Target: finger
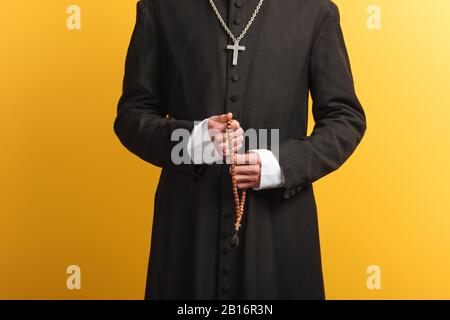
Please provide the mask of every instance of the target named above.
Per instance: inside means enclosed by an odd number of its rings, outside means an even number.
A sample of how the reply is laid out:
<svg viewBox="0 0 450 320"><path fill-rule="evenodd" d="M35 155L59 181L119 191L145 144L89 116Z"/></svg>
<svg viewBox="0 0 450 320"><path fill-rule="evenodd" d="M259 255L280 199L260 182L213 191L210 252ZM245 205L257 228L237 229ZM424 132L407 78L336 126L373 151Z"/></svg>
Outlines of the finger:
<svg viewBox="0 0 450 320"><path fill-rule="evenodd" d="M237 129L241 128L240 127L240 123L236 120L232 120L231 124L231 128L236 130Z"/></svg>
<svg viewBox="0 0 450 320"><path fill-rule="evenodd" d="M255 177L246 175L235 175L236 181L238 184L247 183L254 183L256 181Z"/></svg>
<svg viewBox="0 0 450 320"><path fill-rule="evenodd" d="M225 123L215 121L212 121L208 122L208 129L209 131L220 132L225 132L227 128L227 124Z"/></svg>
<svg viewBox="0 0 450 320"><path fill-rule="evenodd" d="M239 165L258 164L260 163L259 155L255 152L249 152L251 153L240 154L236 154L236 156L234 159L234 163L239 166Z"/></svg>
<svg viewBox="0 0 450 320"><path fill-rule="evenodd" d="M230 136L235 137L233 136L238 136L238 135L243 134L243 130L240 127L240 123L236 120L232 120L230 128L228 127L228 123L217 123L217 127L221 129L221 130L228 131L230 132ZM238 130L241 129L237 135L236 133L237 129Z"/></svg>
<svg viewBox="0 0 450 320"><path fill-rule="evenodd" d="M241 175L254 175L258 176L260 172L260 166L258 165L243 165L241 166L235 166L235 173Z"/></svg>
<svg viewBox="0 0 450 320"><path fill-rule="evenodd" d="M229 142L227 134L223 134L222 133L218 134L214 137L213 142L216 141L220 141L229 145ZM244 137L242 136L238 136L240 137L232 138L231 143L234 147L235 149L238 145L242 145L244 140Z"/></svg>
<svg viewBox="0 0 450 320"><path fill-rule="evenodd" d="M253 188L256 188L260 186L256 184L258 183L254 183L254 182L252 183L239 183L237 184L237 188L241 190L245 190Z"/></svg>
<svg viewBox="0 0 450 320"><path fill-rule="evenodd" d="M242 128L240 128L236 130L232 129L229 129L231 132L229 133L230 137L231 138L235 139L240 137L244 137ZM228 137L228 130L228 128L226 131Z"/></svg>
<svg viewBox="0 0 450 320"><path fill-rule="evenodd" d="M230 136L238 136L243 134L243 130L241 130L237 133L235 132L241 128L238 127L236 128L237 125L232 126L232 128L228 128L228 125L229 124L220 122L213 121L208 123L208 129L211 130L216 130L221 132L225 132L230 131Z"/></svg>
<svg viewBox="0 0 450 320"><path fill-rule="evenodd" d="M230 111L229 113L225 114L218 115L210 117L210 121L211 120L215 122L225 123L225 125L228 121L232 120L233 115Z"/></svg>
<svg viewBox="0 0 450 320"><path fill-rule="evenodd" d="M232 135L233 133L233 137L238 137L243 136L244 132L244 130L243 129L239 127L239 128L234 131L233 131Z"/></svg>
<svg viewBox="0 0 450 320"><path fill-rule="evenodd" d="M209 120L215 122L226 123L228 120L229 114L223 114L219 115L215 115L210 117Z"/></svg>
<svg viewBox="0 0 450 320"><path fill-rule="evenodd" d="M232 143L233 151L236 152L242 147L244 138L242 136L232 140ZM222 140L221 140L226 146L227 150L228 150L230 146L229 141L226 136L225 134ZM213 140L217 141L221 138L217 137Z"/></svg>
<svg viewBox="0 0 450 320"><path fill-rule="evenodd" d="M217 134L217 135L211 138L211 140L215 145L217 150L220 150L222 155L225 157L230 157L228 156L232 153L236 154L243 146L244 137L240 136L232 140L232 148L230 151L230 145L226 134Z"/></svg>
<svg viewBox="0 0 450 320"><path fill-rule="evenodd" d="M234 146L236 146L243 143L244 139L244 137L243 136L239 136L235 138L234 137L233 142Z"/></svg>
<svg viewBox="0 0 450 320"><path fill-rule="evenodd" d="M237 155L237 151L243 147L243 144L239 142L230 147L230 143L229 145L228 141L223 141L225 142L218 143L216 148L222 150L224 155L228 156L232 153L235 155Z"/></svg>
<svg viewBox="0 0 450 320"><path fill-rule="evenodd" d="M236 166L245 165L245 162L247 158L246 154L236 154L235 158L234 159L234 163Z"/></svg>
<svg viewBox="0 0 450 320"><path fill-rule="evenodd" d="M219 115L210 117L208 123L208 127L211 128L215 127L219 127L220 129L227 128L228 124L228 123L231 119L231 129L232 129L236 130L240 128L240 123L236 120L232 120L232 113L228 113L228 114Z"/></svg>

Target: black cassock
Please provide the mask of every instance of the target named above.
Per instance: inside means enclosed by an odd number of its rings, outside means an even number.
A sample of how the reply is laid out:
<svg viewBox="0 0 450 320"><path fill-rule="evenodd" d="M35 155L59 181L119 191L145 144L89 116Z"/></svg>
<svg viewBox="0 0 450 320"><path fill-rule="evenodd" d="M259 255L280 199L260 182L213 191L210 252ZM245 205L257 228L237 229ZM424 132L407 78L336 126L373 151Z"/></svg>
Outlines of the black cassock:
<svg viewBox="0 0 450 320"><path fill-rule="evenodd" d="M149 269L145 297L154 299L325 299L322 271L317 216L312 183L341 166L359 144L366 130L365 114L355 93L349 60L340 26L338 8L330 0L265 0L257 17L241 44L247 49L240 53L237 67L232 65L232 51L226 50L226 44L233 44L219 22L207 0L140 0L137 5L137 19L127 55L123 88L114 129L121 142L130 151L151 164L163 168L156 193ZM193 129L194 121L231 111L244 129L280 129L279 160L286 182L283 187L259 191L249 190L239 246L235 248L230 246L234 217L234 207L228 165L175 165L171 160L171 149L178 142L170 140L172 131L178 128ZM235 36L239 35L256 7L258 0L215 0L216 5ZM315 126L311 135L307 136L308 91L312 94Z"/></svg>

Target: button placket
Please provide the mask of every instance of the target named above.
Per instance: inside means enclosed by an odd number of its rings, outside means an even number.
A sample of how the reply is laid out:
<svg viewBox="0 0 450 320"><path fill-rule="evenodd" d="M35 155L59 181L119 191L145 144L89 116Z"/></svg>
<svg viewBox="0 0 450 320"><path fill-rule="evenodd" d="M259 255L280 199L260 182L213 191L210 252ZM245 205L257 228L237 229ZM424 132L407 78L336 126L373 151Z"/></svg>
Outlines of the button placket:
<svg viewBox="0 0 450 320"><path fill-rule="evenodd" d="M232 233L233 215L233 201L231 191L231 183L227 167L225 165L222 169L222 179L223 183L222 194L222 211L220 217L220 230L223 236L219 238L219 259L218 292L218 298L227 298L232 289L230 276L232 261L232 249L230 245L230 241Z"/></svg>
<svg viewBox="0 0 450 320"><path fill-rule="evenodd" d="M230 176L228 170L228 166L224 166L222 173L223 184L222 199L222 213L220 217L220 231L223 236L219 238L219 253L218 298L227 299L232 297L234 289L233 282L236 278L235 272L233 272L236 258L235 248L231 247L231 238L234 232L234 204L231 186ZM241 118L242 99L239 97L242 91L241 86L241 74L244 64L245 51L240 52L237 66L232 64L232 59L233 53L229 50L227 60L227 82L226 93L227 97L225 105L225 112L232 112L235 119ZM246 21L246 6L245 1L239 0L231 0L229 3L228 25L235 36L238 37L242 31L243 25Z"/></svg>
<svg viewBox="0 0 450 320"><path fill-rule="evenodd" d="M242 99L240 96L242 89L241 90L240 79L242 70L245 63L245 51L241 51L239 54L238 65L231 65L232 52L229 53L228 69L231 74L227 80L227 85L229 92L229 100L230 106L229 110L232 110L235 118L240 118L242 107ZM229 24L231 30L236 37L240 35L246 22L246 3L242 0L231 0L229 10L230 10L229 21L234 23ZM242 45L245 46L246 40L244 36Z"/></svg>

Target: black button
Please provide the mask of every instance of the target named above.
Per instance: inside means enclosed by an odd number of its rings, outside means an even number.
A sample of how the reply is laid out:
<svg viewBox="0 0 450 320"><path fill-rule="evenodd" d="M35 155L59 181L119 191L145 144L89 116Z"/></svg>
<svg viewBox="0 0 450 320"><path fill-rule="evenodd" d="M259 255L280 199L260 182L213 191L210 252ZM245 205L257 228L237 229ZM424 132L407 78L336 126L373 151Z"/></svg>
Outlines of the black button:
<svg viewBox="0 0 450 320"><path fill-rule="evenodd" d="M228 273L231 271L231 265L227 264L222 268L223 273L227 274Z"/></svg>
<svg viewBox="0 0 450 320"><path fill-rule="evenodd" d="M224 246L223 249L224 254L229 254L231 251L231 247L229 246Z"/></svg>
<svg viewBox="0 0 450 320"><path fill-rule="evenodd" d="M296 192L295 190L291 190L289 194L291 195L289 196L293 196L297 193Z"/></svg>
<svg viewBox="0 0 450 320"><path fill-rule="evenodd" d="M242 18L238 17L237 16L234 20L234 22L236 25L240 25L242 22Z"/></svg>
<svg viewBox="0 0 450 320"><path fill-rule="evenodd" d="M230 285L228 283L224 283L222 286L222 291L224 292L228 292L230 289Z"/></svg>
<svg viewBox="0 0 450 320"><path fill-rule="evenodd" d="M243 1L242 0L238 0L235 2L235 6L238 8L241 8L243 5Z"/></svg>
<svg viewBox="0 0 450 320"><path fill-rule="evenodd" d="M237 102L238 98L237 95L233 95L229 98L232 100L230 101Z"/></svg>
<svg viewBox="0 0 450 320"><path fill-rule="evenodd" d="M238 82L239 78L239 75L237 74L233 74L232 79L233 82Z"/></svg>

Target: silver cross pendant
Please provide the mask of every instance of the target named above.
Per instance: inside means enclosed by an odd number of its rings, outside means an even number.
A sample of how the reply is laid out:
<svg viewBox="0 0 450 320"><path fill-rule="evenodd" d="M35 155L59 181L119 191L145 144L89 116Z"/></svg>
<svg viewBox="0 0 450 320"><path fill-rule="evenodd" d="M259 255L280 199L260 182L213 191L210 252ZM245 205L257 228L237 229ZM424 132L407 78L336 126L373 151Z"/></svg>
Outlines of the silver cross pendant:
<svg viewBox="0 0 450 320"><path fill-rule="evenodd" d="M234 44L235 45L227 45L227 49L229 50L233 50L233 59L232 64L237 66L238 60L239 51L245 51L245 46L241 46L239 45L239 41L235 41Z"/></svg>

